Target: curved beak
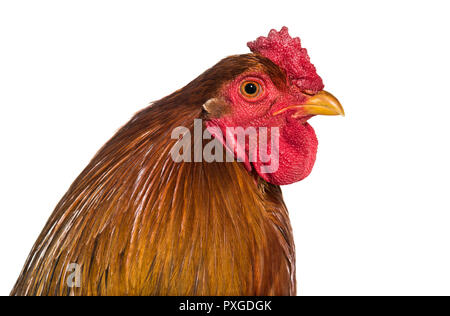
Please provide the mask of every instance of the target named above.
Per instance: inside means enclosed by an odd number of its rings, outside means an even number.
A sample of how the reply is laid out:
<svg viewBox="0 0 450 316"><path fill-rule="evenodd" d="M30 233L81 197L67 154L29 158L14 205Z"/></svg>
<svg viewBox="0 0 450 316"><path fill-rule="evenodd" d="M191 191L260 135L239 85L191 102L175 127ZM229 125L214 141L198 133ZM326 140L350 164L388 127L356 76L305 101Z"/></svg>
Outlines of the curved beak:
<svg viewBox="0 0 450 316"><path fill-rule="evenodd" d="M298 110L297 112L293 114L294 119L296 117L308 115L338 115L345 116L344 110L338 99L328 92L323 90L312 96L303 104L290 106L281 109L273 113L274 116L282 113L291 109Z"/></svg>

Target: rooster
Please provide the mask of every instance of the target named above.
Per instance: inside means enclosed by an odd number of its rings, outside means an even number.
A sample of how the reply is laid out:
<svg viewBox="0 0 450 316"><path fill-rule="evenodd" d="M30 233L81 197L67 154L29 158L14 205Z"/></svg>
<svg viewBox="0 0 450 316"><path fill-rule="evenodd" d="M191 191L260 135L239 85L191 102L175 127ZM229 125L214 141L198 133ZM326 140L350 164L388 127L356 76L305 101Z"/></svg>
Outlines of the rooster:
<svg viewBox="0 0 450 316"><path fill-rule="evenodd" d="M226 57L183 88L141 110L105 144L72 185L56 207L37 240L10 295L259 295L296 295L295 254L292 230L280 186L300 181L311 173L318 144L314 131L307 121L315 115L343 115L344 111L337 99L327 92L299 39L291 37L284 26L281 31L271 30L268 36L247 44L253 53ZM220 155L220 149L224 149L223 160L195 159L191 161L173 159L173 150L182 140L172 135L180 126L193 135L195 120L201 120L201 127L207 131L214 142L214 154ZM266 127L267 151L275 162L275 168L268 170L266 161L254 145L237 141L235 135L229 137L229 128L255 128L258 134ZM194 139L194 146L182 147L183 155L192 156L197 145L205 146L206 139ZM75 283L69 282L75 270Z"/></svg>

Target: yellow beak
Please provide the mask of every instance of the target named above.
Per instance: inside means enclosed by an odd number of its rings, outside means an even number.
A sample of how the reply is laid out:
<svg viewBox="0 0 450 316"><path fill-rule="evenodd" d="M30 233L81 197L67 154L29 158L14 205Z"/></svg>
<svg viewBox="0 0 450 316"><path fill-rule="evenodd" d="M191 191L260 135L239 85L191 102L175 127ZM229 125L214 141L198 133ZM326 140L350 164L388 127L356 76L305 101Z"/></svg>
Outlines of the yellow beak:
<svg viewBox="0 0 450 316"><path fill-rule="evenodd" d="M305 103L306 104L289 106L282 109L273 113L274 116L282 113L288 110L292 109L296 109L299 111L293 115L294 118L298 116L305 115L340 115L345 116L344 110L337 98L336 98L330 93L326 91L321 91L316 94L310 97Z"/></svg>

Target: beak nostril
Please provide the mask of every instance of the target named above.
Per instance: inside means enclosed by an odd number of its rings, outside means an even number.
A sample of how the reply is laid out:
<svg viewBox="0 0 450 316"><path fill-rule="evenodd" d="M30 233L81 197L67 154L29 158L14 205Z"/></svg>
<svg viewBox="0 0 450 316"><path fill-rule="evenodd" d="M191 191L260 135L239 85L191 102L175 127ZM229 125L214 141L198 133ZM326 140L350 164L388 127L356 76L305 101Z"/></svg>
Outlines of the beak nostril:
<svg viewBox="0 0 450 316"><path fill-rule="evenodd" d="M317 93L311 90L303 90L302 93L307 95L309 96L313 96Z"/></svg>
<svg viewBox="0 0 450 316"><path fill-rule="evenodd" d="M307 115L345 115L343 107L340 103L333 95L326 91L322 90L311 96L306 100L304 104L295 105L291 105L283 108L277 111L272 114L274 116L278 115L289 110L299 110L302 114ZM295 114L296 118L300 114Z"/></svg>

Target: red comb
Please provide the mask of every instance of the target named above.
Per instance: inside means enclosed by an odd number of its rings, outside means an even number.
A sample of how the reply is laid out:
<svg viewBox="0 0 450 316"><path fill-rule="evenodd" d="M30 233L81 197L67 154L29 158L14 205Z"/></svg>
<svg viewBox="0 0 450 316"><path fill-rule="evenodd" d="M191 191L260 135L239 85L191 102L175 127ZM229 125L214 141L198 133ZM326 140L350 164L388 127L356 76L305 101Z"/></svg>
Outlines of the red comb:
<svg viewBox="0 0 450 316"><path fill-rule="evenodd" d="M268 37L260 37L256 40L252 42L248 42L247 45L253 53L257 53L269 59L280 67L285 70L287 75L291 82L305 90L319 91L323 90L324 86L321 78L316 72L315 66L311 63L306 49L301 47L301 43L299 37L293 38L289 35L287 27L283 27L279 32L273 29L269 33Z"/></svg>

